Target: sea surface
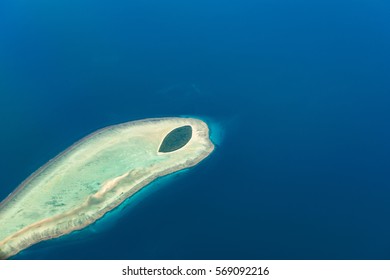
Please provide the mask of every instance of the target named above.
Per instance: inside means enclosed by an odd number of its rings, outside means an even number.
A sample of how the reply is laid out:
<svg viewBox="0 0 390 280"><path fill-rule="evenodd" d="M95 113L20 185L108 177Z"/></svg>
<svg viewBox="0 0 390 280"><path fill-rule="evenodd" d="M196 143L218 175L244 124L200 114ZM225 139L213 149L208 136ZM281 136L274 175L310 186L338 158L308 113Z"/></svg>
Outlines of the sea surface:
<svg viewBox="0 0 390 280"><path fill-rule="evenodd" d="M42 165L85 135L108 125L151 117L182 116L197 116L210 124L217 147L211 156L192 169L156 181L97 223L83 230L58 239L40 243L18 254L14 259L390 259L390 30L390 1L302 0L166 0L116 0L110 1L66 0L8 0L0 2L0 200L4 199L23 180Z"/></svg>

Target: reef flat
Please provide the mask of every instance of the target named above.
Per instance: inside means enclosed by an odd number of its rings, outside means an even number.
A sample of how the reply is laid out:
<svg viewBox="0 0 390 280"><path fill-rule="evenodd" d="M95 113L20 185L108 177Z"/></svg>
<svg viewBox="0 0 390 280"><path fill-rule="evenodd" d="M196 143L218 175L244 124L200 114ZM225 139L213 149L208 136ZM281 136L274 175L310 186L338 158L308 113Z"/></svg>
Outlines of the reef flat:
<svg viewBox="0 0 390 280"><path fill-rule="evenodd" d="M29 177L12 193L0 204L0 258L5 259L40 241L55 238L90 225L98 219L149 183L157 178L195 165L208 156L215 148L209 137L209 130L207 124L200 120L193 118L160 118L142 120L106 127L84 138L70 147L43 166Z"/></svg>

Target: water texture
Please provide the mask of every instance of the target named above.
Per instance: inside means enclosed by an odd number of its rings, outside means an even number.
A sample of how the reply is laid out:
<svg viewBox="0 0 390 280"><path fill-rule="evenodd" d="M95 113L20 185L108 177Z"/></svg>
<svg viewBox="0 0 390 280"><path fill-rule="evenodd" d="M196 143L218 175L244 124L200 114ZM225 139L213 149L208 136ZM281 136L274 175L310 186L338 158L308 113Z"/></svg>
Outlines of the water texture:
<svg viewBox="0 0 390 280"><path fill-rule="evenodd" d="M95 226L76 234L39 244L17 255L15 259L390 259L390 177L390 109L390 5L388 1L240 0L155 1L151 0L75 1L16 0L0 2L0 199L4 198L24 179L47 161L82 137L104 126L142 118L186 115L197 116L216 124L214 139L220 140L211 156L194 168L171 178L163 184L153 184L134 202Z"/></svg>

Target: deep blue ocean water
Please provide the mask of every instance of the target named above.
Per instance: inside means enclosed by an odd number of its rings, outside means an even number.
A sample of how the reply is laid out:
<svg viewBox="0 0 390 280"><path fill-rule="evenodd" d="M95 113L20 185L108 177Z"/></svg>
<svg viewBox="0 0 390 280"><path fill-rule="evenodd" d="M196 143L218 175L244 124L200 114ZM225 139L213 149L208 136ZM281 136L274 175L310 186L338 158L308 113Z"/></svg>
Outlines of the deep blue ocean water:
<svg viewBox="0 0 390 280"><path fill-rule="evenodd" d="M338 1L240 0L154 1L150 0L78 1L8 0L0 2L0 200L4 198L26 177L57 154L85 135L107 125L151 117L191 115L206 119L221 132L218 147L212 155L196 167L152 184L120 210L110 214L102 221L78 233L36 245L18 255L14 259L390 259L390 129L390 2L384 0Z"/></svg>

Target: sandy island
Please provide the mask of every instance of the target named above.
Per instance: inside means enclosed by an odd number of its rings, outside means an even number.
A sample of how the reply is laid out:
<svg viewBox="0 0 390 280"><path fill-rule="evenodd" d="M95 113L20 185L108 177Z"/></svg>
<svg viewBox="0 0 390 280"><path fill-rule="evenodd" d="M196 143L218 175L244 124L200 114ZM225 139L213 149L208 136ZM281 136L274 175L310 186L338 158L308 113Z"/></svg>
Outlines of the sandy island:
<svg viewBox="0 0 390 280"><path fill-rule="evenodd" d="M6 259L26 248L41 241L61 236L89 225L120 204L126 199L157 178L197 164L211 153L215 147L209 139L209 130L205 122L192 118L161 118L130 122L104 128L84 138L73 145L43 166L29 177L12 193L0 204L0 259ZM177 150L166 152L160 152L166 136L170 142L175 140L175 135L168 135L176 129L189 126L193 129L187 143L181 143Z"/></svg>

